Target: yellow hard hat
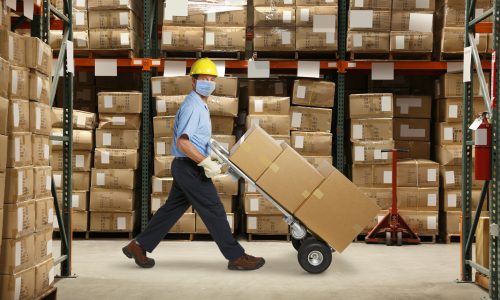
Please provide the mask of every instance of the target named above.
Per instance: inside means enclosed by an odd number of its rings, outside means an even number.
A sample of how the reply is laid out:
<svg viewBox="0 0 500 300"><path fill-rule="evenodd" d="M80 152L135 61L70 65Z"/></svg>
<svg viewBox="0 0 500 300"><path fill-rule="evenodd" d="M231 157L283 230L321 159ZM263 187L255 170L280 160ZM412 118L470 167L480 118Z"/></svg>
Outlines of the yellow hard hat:
<svg viewBox="0 0 500 300"><path fill-rule="evenodd" d="M211 59L207 58L201 58L194 62L192 66L191 65L190 76L197 75L207 75L218 76L216 65Z"/></svg>

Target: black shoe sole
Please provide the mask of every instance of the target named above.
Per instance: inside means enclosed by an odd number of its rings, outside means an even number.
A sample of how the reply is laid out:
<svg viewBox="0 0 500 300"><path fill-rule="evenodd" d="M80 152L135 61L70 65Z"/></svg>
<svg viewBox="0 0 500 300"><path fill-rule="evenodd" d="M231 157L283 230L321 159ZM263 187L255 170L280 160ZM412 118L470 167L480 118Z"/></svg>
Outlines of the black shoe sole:
<svg viewBox="0 0 500 300"><path fill-rule="evenodd" d="M149 265L141 264L133 255L127 248L128 247L124 247L123 246L122 251L126 257L130 259L134 259L135 263L139 266L143 268L150 268L154 267L155 263L154 260L152 264L153 265Z"/></svg>
<svg viewBox="0 0 500 300"><path fill-rule="evenodd" d="M255 268L249 268L239 267L232 265L228 265L228 269L230 270L239 271L251 271L259 269L263 266L265 265L265 260L262 260L262 262L256 265Z"/></svg>

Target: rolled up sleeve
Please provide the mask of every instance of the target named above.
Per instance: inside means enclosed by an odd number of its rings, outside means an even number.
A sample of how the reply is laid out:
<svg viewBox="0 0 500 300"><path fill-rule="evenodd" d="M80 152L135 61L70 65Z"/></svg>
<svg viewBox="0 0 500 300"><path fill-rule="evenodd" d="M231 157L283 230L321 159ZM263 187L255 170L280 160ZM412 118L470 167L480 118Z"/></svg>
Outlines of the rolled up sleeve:
<svg viewBox="0 0 500 300"><path fill-rule="evenodd" d="M200 116L200 112L193 105L189 105L181 108L179 112L178 118L177 122L178 122L177 126L178 138L185 134L190 139L195 133L199 125Z"/></svg>

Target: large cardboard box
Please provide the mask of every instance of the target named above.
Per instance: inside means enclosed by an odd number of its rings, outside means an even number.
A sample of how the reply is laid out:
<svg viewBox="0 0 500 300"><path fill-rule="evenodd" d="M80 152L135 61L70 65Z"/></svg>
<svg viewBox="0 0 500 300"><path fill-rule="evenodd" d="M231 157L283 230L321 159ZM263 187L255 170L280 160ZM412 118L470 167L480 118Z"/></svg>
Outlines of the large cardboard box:
<svg viewBox="0 0 500 300"><path fill-rule="evenodd" d="M184 26L203 27L205 24L205 15L201 13L197 10L192 6L188 6L188 11L187 16L172 16L167 9L163 11L163 25L170 26Z"/></svg>
<svg viewBox="0 0 500 300"><path fill-rule="evenodd" d="M177 112L187 95L174 95L172 96L156 96L156 108L157 116L175 116Z"/></svg>
<svg viewBox="0 0 500 300"><path fill-rule="evenodd" d="M436 98L461 97L463 96L463 73L446 73L440 77L439 81L436 82ZM473 97L481 97L480 87L478 78L477 74L474 73L472 77L473 79ZM489 86L490 78L489 73L485 73L485 77L487 85Z"/></svg>
<svg viewBox="0 0 500 300"><path fill-rule="evenodd" d="M55 273L53 263L53 259L48 259L48 260L35 266L35 296L41 296L45 292L53 285L54 281Z"/></svg>
<svg viewBox="0 0 500 300"><path fill-rule="evenodd" d="M281 145L271 137L261 128L257 126L252 126L240 139L230 151L230 160L242 170L247 176L256 181L279 155L282 151Z"/></svg>
<svg viewBox="0 0 500 300"><path fill-rule="evenodd" d="M53 242L52 238L53 228L47 228L47 229L37 232L33 235L34 237L34 263L37 264L46 260L52 257L53 249Z"/></svg>
<svg viewBox="0 0 500 300"><path fill-rule="evenodd" d="M161 50L172 51L202 51L204 43L204 27L168 26L163 26L162 29Z"/></svg>
<svg viewBox="0 0 500 300"><path fill-rule="evenodd" d="M254 51L294 51L296 47L295 27L256 27L254 30Z"/></svg>
<svg viewBox="0 0 500 300"><path fill-rule="evenodd" d="M108 129L96 129L95 133L96 137L96 148L104 148L127 149L139 149L140 142L139 139L139 130L130 130Z"/></svg>
<svg viewBox="0 0 500 300"><path fill-rule="evenodd" d="M307 132L293 131L291 134L291 145L293 149L302 155L323 156L327 156L332 155L332 133L314 132Z"/></svg>
<svg viewBox="0 0 500 300"><path fill-rule="evenodd" d="M151 79L152 83L152 96L166 96L185 95L189 94L192 90L192 80L190 76L166 77L161 76L159 77L154 77Z"/></svg>
<svg viewBox="0 0 500 300"><path fill-rule="evenodd" d="M219 116L211 116L212 134L219 135L232 135L233 133L234 127L234 123L235 121L233 117Z"/></svg>
<svg viewBox="0 0 500 300"><path fill-rule="evenodd" d="M351 141L355 142L356 141L371 140L369 141L382 140L389 140L393 139L393 119L389 118L380 118L376 119L351 119Z"/></svg>
<svg viewBox="0 0 500 300"><path fill-rule="evenodd" d="M290 107L290 97L265 96L249 96L249 102L248 111L250 115L264 115L268 114L281 115L289 115Z"/></svg>
<svg viewBox="0 0 500 300"><path fill-rule="evenodd" d="M88 151L73 151L72 160L72 170L78 172L87 172L91 170L91 164L92 152ZM50 156L50 160L53 170L58 171L63 171L63 151L53 151Z"/></svg>
<svg viewBox="0 0 500 300"><path fill-rule="evenodd" d="M195 231L197 233L207 234L209 232L206 226L201 218L198 214L196 214ZM235 214L231 213L226 213L226 217L230 228L232 233L236 232L235 231L235 223L236 225L235 218Z"/></svg>
<svg viewBox="0 0 500 300"><path fill-rule="evenodd" d="M288 145L282 144L283 151L272 163L257 181L257 185L265 191L286 209L293 214L297 209L321 182L325 178L327 174L323 173L312 166L299 154Z"/></svg>
<svg viewBox="0 0 500 300"><path fill-rule="evenodd" d="M296 51L316 51L320 52L331 51L337 51L338 49L337 37L334 32L315 32L314 27L296 27Z"/></svg>
<svg viewBox="0 0 500 300"><path fill-rule="evenodd" d="M463 136L462 131L462 123L448 123L442 122L435 124L434 128L436 129L435 134L435 145L461 145Z"/></svg>
<svg viewBox="0 0 500 300"><path fill-rule="evenodd" d="M445 165L440 166L441 187L451 189L461 188L462 184L462 164L458 165L451 165L443 166ZM475 180L474 175L474 169L472 172L472 187L478 189L482 188L484 182Z"/></svg>
<svg viewBox="0 0 500 300"><path fill-rule="evenodd" d="M174 131L173 133L175 117L173 116L162 116L160 117L154 117L153 120L153 124L154 136L155 138L160 137L173 137Z"/></svg>
<svg viewBox="0 0 500 300"><path fill-rule="evenodd" d="M463 26L459 27L444 27L442 32L441 43L441 53L450 54L458 54L463 53L465 32ZM482 34L477 34L475 39L477 48L479 53L486 53L488 48L488 38L487 34Z"/></svg>
<svg viewBox="0 0 500 300"><path fill-rule="evenodd" d="M107 189L97 188L93 187L90 192L90 211L100 211L109 212L113 211L120 212L129 212L134 210L135 200L134 190L116 189Z"/></svg>
<svg viewBox="0 0 500 300"><path fill-rule="evenodd" d="M94 167L99 168L122 169L132 169L136 170L138 167L139 158L138 155L138 151L134 149L116 149L100 148L96 148L94 156Z"/></svg>
<svg viewBox="0 0 500 300"><path fill-rule="evenodd" d="M369 187L360 187L359 189L369 198L373 200L382 210L386 210L392 207L392 188L388 187L387 188Z"/></svg>
<svg viewBox="0 0 500 300"><path fill-rule="evenodd" d="M142 93L138 92L99 92L98 95L98 107L99 113L111 113L126 114L131 113L140 114L142 111Z"/></svg>
<svg viewBox="0 0 500 300"><path fill-rule="evenodd" d="M398 159L405 159L409 158L416 159L431 159L430 148L431 143L423 141L395 141L396 148L401 149L406 149L410 152L404 152L398 153Z"/></svg>
<svg viewBox="0 0 500 300"><path fill-rule="evenodd" d="M428 187L424 188L416 187L398 187L397 193L398 207L400 209L408 210L427 211L439 211L439 187Z"/></svg>
<svg viewBox="0 0 500 300"><path fill-rule="evenodd" d="M479 220L476 231L476 242L475 251L476 263L486 268L489 268L489 258L490 252L489 248L490 242L490 226L489 217L481 217Z"/></svg>
<svg viewBox="0 0 500 300"><path fill-rule="evenodd" d="M38 166L33 168L33 195L35 199L43 198L51 195L52 173L52 168L49 166Z"/></svg>
<svg viewBox="0 0 500 300"><path fill-rule="evenodd" d="M329 173L326 178L312 193L299 208L294 215L300 220L313 232L319 235L331 246L337 251L342 252L381 209L361 191L348 179L331 165L323 164L320 167L325 174Z"/></svg>
<svg viewBox="0 0 500 300"><path fill-rule="evenodd" d="M420 211L400 210L400 214L410 227L418 234L422 236L427 235L434 235L438 234L438 212L430 211Z"/></svg>
<svg viewBox="0 0 500 300"><path fill-rule="evenodd" d="M250 214L246 216L246 232L250 234L260 234L267 235L265 234L274 235L285 235L289 233L289 226L285 221L282 215L250 215Z"/></svg>
<svg viewBox="0 0 500 300"><path fill-rule="evenodd" d="M88 212L86 211L74 211L73 209L72 214L72 226L73 232L84 232L88 230ZM54 231L58 231L59 227L58 222L56 217L54 217Z"/></svg>
<svg viewBox="0 0 500 300"><path fill-rule="evenodd" d="M74 49L83 50L89 50L89 35L87 30L73 30L73 35ZM53 50L60 50L62 42L63 32L62 30L52 30L52 28L49 32L49 44Z"/></svg>
<svg viewBox="0 0 500 300"><path fill-rule="evenodd" d="M167 202L169 195L167 194L152 194L150 204L151 202L151 213L154 214ZM185 213L193 213L193 208L190 206L189 206Z"/></svg>
<svg viewBox="0 0 500 300"><path fill-rule="evenodd" d="M135 189L135 174L134 170L130 169L101 169L93 168L92 173L91 186L96 187L114 189Z"/></svg>
<svg viewBox="0 0 500 300"><path fill-rule="evenodd" d="M428 142L430 139L430 119L418 119L396 118L393 120L394 132L394 140L419 141L424 141Z"/></svg>
<svg viewBox="0 0 500 300"><path fill-rule="evenodd" d="M195 233L196 229L196 215L193 213L184 213L182 216L174 225L170 230L169 233Z"/></svg>
<svg viewBox="0 0 500 300"><path fill-rule="evenodd" d="M226 213L232 213L234 209L233 202L233 197L232 195L222 194L218 194L219 199L223 206Z"/></svg>
<svg viewBox="0 0 500 300"><path fill-rule="evenodd" d="M119 28L124 28L128 29L137 30L140 25L134 13L130 10L125 9L121 10L117 9L111 10L95 10L89 11L88 16L88 29L106 29L110 28L114 29Z"/></svg>
<svg viewBox="0 0 500 300"><path fill-rule="evenodd" d="M393 102L393 95L389 93L379 93L375 94L353 94L349 95L349 108L350 118L385 118L394 116Z"/></svg>
<svg viewBox="0 0 500 300"><path fill-rule="evenodd" d="M76 129L91 130L95 128L96 117L95 113L77 110L73 110L73 122L72 120L73 128ZM63 108L52 107L52 118L51 116L52 123L52 127L57 128L63 128Z"/></svg>
<svg viewBox="0 0 500 300"><path fill-rule="evenodd" d="M385 53L389 52L390 48L390 32L380 32L358 31L348 31L347 38L347 50L352 52L365 53Z"/></svg>
<svg viewBox="0 0 500 300"><path fill-rule="evenodd" d="M291 130L307 131L311 131L330 132L332 124L332 109L316 108L297 106L292 106L291 109Z"/></svg>
<svg viewBox="0 0 500 300"><path fill-rule="evenodd" d="M435 1L430 1L408 0L402 0L400 1L393 1L392 5L392 9L395 10L418 11L434 11L436 8Z"/></svg>
<svg viewBox="0 0 500 300"><path fill-rule="evenodd" d="M439 122L462 123L463 117L463 98L455 98L437 99L438 104L436 105L437 111L437 118ZM473 115L476 116L484 111L484 102L483 98L473 98Z"/></svg>
<svg viewBox="0 0 500 300"><path fill-rule="evenodd" d="M429 21L428 19L430 18L430 23L433 24L433 17L434 11L422 11L416 12L408 10L400 11L402 10L393 10L391 20L391 31L400 31L407 32L416 31L410 29L410 19L417 24L422 22L424 20ZM429 32L432 32L432 24L431 29Z"/></svg>
<svg viewBox="0 0 500 300"><path fill-rule="evenodd" d="M439 187L439 164L435 162L428 160L418 159L412 159L408 160L398 161L397 166L397 183L399 187Z"/></svg>
<svg viewBox="0 0 500 300"><path fill-rule="evenodd" d="M290 130L290 115L258 115L248 115L246 121L246 128L249 129L253 126L259 126L269 134L280 135L284 135L289 134Z"/></svg>
<svg viewBox="0 0 500 300"><path fill-rule="evenodd" d="M12 203L22 202L33 198L33 167L27 166L28 167L6 168L6 177L5 192L4 203Z"/></svg>
<svg viewBox="0 0 500 300"><path fill-rule="evenodd" d="M171 170L171 166L173 161L175 157L173 156L155 156L154 163L154 176L161 177L167 177L172 176Z"/></svg>
<svg viewBox="0 0 500 300"><path fill-rule="evenodd" d="M33 267L15 274L9 275L0 275L0 292L1 299L34 299L35 295L35 268Z"/></svg>
<svg viewBox="0 0 500 300"><path fill-rule="evenodd" d="M88 190L90 185L90 172L73 172L72 175L72 190ZM62 180L63 172L61 171L53 171L53 178L56 189L62 189Z"/></svg>
<svg viewBox="0 0 500 300"><path fill-rule="evenodd" d="M205 25L208 26L219 26L242 27L246 27L247 23L247 7L242 7L239 9L228 11L215 12L206 14Z"/></svg>
<svg viewBox="0 0 500 300"><path fill-rule="evenodd" d="M171 154L173 137L160 137L154 139L154 151L155 157L168 156L172 155Z"/></svg>
<svg viewBox="0 0 500 300"><path fill-rule="evenodd" d="M2 78L10 78L10 69L9 67L10 65L8 61L0 57L0 76L2 76ZM9 94L9 84L10 80L3 80L0 84L0 97L7 98Z"/></svg>
<svg viewBox="0 0 500 300"><path fill-rule="evenodd" d="M308 162L316 168L320 165L319 164L325 161L329 164L332 165L333 163L333 157L331 156L303 156Z"/></svg>
<svg viewBox="0 0 500 300"><path fill-rule="evenodd" d="M139 130L141 127L142 118L140 114L119 114L121 115L113 114L107 114L99 113L99 129L124 129Z"/></svg>
<svg viewBox="0 0 500 300"><path fill-rule="evenodd" d="M441 193L442 197L442 202L441 206L444 211L462 211L462 190L458 187L456 188L446 188L442 189ZM472 202L471 208L475 211L478 207L480 198L481 190L477 189L473 189L471 192ZM482 210L485 211L487 210L487 201L484 201Z"/></svg>
<svg viewBox="0 0 500 300"><path fill-rule="evenodd" d="M99 232L130 232L133 230L134 224L135 219L134 212L90 212L90 231Z"/></svg>
<svg viewBox="0 0 500 300"><path fill-rule="evenodd" d="M374 9L372 10L390 10L392 7L392 1L390 0L366 0L362 2L360 1L350 0L350 8L353 10Z"/></svg>
<svg viewBox="0 0 500 300"><path fill-rule="evenodd" d="M15 99L11 99L9 105L8 119L7 128L7 132L11 133L14 132L30 132L30 106L29 101L25 100Z"/></svg>
<svg viewBox="0 0 500 300"><path fill-rule="evenodd" d="M28 68L34 69L48 76L50 76L52 72L52 62L53 56L51 47L38 38L34 37L25 37L26 43L26 63Z"/></svg>
<svg viewBox="0 0 500 300"><path fill-rule="evenodd" d="M92 151L94 146L93 141L93 134L92 130L78 130L74 129L73 132L73 150L85 150ZM63 142L59 141L51 140L52 149L57 150L63 150ZM53 128L50 135L59 136L63 136L63 129L57 128Z"/></svg>
<svg viewBox="0 0 500 300"><path fill-rule="evenodd" d="M8 138L7 165L8 168L13 167L17 167L28 166L32 164L32 146L31 133L27 132L18 132L10 134Z"/></svg>
<svg viewBox="0 0 500 300"><path fill-rule="evenodd" d="M349 10L349 22L348 29L351 30L371 31L378 32L390 32L391 21L387 21L391 19L391 10ZM365 18L372 21L370 22L365 19Z"/></svg>
<svg viewBox="0 0 500 300"><path fill-rule="evenodd" d="M431 113L432 105L432 100L430 96L408 95L394 95L394 117L403 118L419 118L430 119L432 115Z"/></svg>
<svg viewBox="0 0 500 300"><path fill-rule="evenodd" d="M7 133L7 126L9 122L8 118L9 112L9 100L0 96L0 134L2 135L6 135Z"/></svg>
<svg viewBox="0 0 500 300"><path fill-rule="evenodd" d="M288 91L288 82L282 79L276 78L268 78L264 79L248 79L248 96L276 96L285 97L289 96Z"/></svg>
<svg viewBox="0 0 500 300"><path fill-rule="evenodd" d="M233 195L237 195L238 193L238 185L239 187L238 179L228 173L224 174L221 174L216 176L212 178L212 180L218 193L220 194Z"/></svg>
<svg viewBox="0 0 500 300"><path fill-rule="evenodd" d="M391 164L354 164L352 167L352 182L358 186L367 187L392 187L392 168Z"/></svg>
<svg viewBox="0 0 500 300"><path fill-rule="evenodd" d="M71 207L73 210L84 211L88 210L87 200L88 198L88 192L87 190L79 191L74 191L76 190L72 191L71 203ZM62 207L63 203L62 199L63 195L61 190L57 190L57 198L59 205L59 207Z"/></svg>
<svg viewBox="0 0 500 300"><path fill-rule="evenodd" d="M294 6L296 1L294 0L254 0L253 4L255 5L253 6L269 6L273 5L280 6Z"/></svg>
<svg viewBox="0 0 500 300"><path fill-rule="evenodd" d="M29 235L33 233L35 229L35 201L26 201L21 203L11 204L4 204L4 217L3 238L12 239L17 239Z"/></svg>
<svg viewBox="0 0 500 300"><path fill-rule="evenodd" d="M35 262L35 249L34 234L29 235L18 239L3 239L2 244L1 251L2 255L0 258L0 274L14 274L33 266Z"/></svg>
<svg viewBox="0 0 500 300"><path fill-rule="evenodd" d="M432 53L433 49L433 32L420 32L398 31L391 31L390 36L390 51L397 53Z"/></svg>
<svg viewBox="0 0 500 300"><path fill-rule="evenodd" d="M22 99L29 100L29 69L24 67L19 67L11 64L10 69L10 78L9 99Z"/></svg>
<svg viewBox="0 0 500 300"><path fill-rule="evenodd" d="M142 47L140 37L136 33L136 32L129 29L93 29L89 31L89 49L131 49L137 52Z"/></svg>
<svg viewBox="0 0 500 300"><path fill-rule="evenodd" d="M246 44L246 27L210 27L206 26L205 29L204 47L204 51L245 51Z"/></svg>
<svg viewBox="0 0 500 300"><path fill-rule="evenodd" d="M392 153L388 152L382 152L382 150L393 149L395 146L395 142L391 140L384 140L380 141L357 141L352 143L352 159L355 164L386 164L391 163L392 159Z"/></svg>
<svg viewBox="0 0 500 300"><path fill-rule="evenodd" d="M277 215L281 214L280 210L277 208L269 201L263 196L259 194L248 194L244 196L244 210L246 214L270 215Z"/></svg>
<svg viewBox="0 0 500 300"><path fill-rule="evenodd" d="M32 162L34 166L48 166L50 161L49 161L51 153L51 145L49 141L49 137L40 135L31 135L32 145Z"/></svg>
<svg viewBox="0 0 500 300"><path fill-rule="evenodd" d="M260 7L254 7L254 26L259 27L264 27L295 26L295 7L280 7L262 6Z"/></svg>
<svg viewBox="0 0 500 300"><path fill-rule="evenodd" d="M294 81L294 85L292 99L292 104L298 105L318 107L333 108L335 93L335 83L327 81L318 81L306 79L299 79Z"/></svg>
<svg viewBox="0 0 500 300"><path fill-rule="evenodd" d="M154 177L153 175L152 180L152 191L153 195L165 194L169 193L172 187L173 183L173 178L171 177L167 177L163 178L159 177Z"/></svg>
<svg viewBox="0 0 500 300"><path fill-rule="evenodd" d="M297 27L313 27L314 23L313 21L316 16L323 16L332 17L333 15L334 20L337 20L337 6L296 6L296 12L295 23Z"/></svg>
<svg viewBox="0 0 500 300"><path fill-rule="evenodd" d="M54 199L51 197L45 197L47 198L40 199L35 201L35 231L41 231L48 228L53 228L54 204Z"/></svg>
<svg viewBox="0 0 500 300"><path fill-rule="evenodd" d="M13 32L9 29L0 29L0 41L2 41L0 48L0 56L14 65L21 66L26 66L26 45L25 38Z"/></svg>
<svg viewBox="0 0 500 300"><path fill-rule="evenodd" d="M436 161L440 163L440 165L446 166L453 165L461 165L462 163L462 145L444 145L440 146L438 145L433 149L435 149L436 157ZM473 151L473 155L474 157L474 153Z"/></svg>
<svg viewBox="0 0 500 300"><path fill-rule="evenodd" d="M51 118L52 115L50 106L42 103L30 102L29 106L30 116L29 118L30 122L30 131L35 134L44 135L50 135L52 127L52 123Z"/></svg>
<svg viewBox="0 0 500 300"><path fill-rule="evenodd" d="M215 81L216 83L216 88L213 94L215 96L237 97L238 95L239 87L238 78L236 77L217 77Z"/></svg>
<svg viewBox="0 0 500 300"><path fill-rule="evenodd" d="M29 99L35 101L45 104L49 104L50 100L51 81L49 77L46 75L32 70L29 75Z"/></svg>
<svg viewBox="0 0 500 300"><path fill-rule="evenodd" d="M207 103L209 110L211 115L218 116L224 116L237 117L238 113L238 98L233 97L219 96L209 96Z"/></svg>

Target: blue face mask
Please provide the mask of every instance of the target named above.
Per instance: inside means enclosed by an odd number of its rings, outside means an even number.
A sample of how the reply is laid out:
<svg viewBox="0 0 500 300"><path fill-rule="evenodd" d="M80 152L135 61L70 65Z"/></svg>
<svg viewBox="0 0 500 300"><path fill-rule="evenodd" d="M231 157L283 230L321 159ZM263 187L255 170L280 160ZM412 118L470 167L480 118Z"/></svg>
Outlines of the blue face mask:
<svg viewBox="0 0 500 300"><path fill-rule="evenodd" d="M201 95L207 97L211 95L215 89L216 85L214 81L198 80L196 82L196 92Z"/></svg>

